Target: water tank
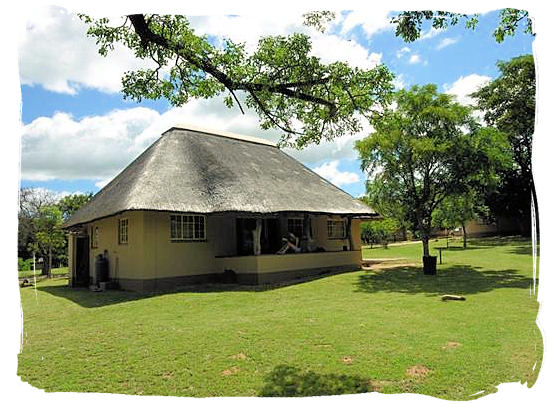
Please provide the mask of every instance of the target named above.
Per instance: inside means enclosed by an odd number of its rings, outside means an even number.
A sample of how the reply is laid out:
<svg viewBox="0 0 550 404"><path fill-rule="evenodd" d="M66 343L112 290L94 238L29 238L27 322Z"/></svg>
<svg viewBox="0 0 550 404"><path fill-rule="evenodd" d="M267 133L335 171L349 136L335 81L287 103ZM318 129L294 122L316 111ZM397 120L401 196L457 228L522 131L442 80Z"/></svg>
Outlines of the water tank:
<svg viewBox="0 0 550 404"><path fill-rule="evenodd" d="M104 254L98 254L100 255L96 256L95 263L95 275L96 283L103 282L108 282L109 280L109 273L108 260L102 255Z"/></svg>

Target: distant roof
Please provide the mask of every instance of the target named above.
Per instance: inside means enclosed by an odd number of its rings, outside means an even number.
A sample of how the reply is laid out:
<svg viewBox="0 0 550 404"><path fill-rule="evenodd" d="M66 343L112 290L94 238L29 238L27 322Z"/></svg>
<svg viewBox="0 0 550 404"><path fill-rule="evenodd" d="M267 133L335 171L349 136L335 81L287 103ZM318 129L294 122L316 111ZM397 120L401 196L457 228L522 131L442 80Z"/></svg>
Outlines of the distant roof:
<svg viewBox="0 0 550 404"><path fill-rule="evenodd" d="M194 213L239 212L256 213L301 212L361 215L376 215L373 210L358 200L330 183L279 149L272 143L262 139L222 132L206 132L186 125L185 129L175 127L168 130L68 220L63 227L70 227L131 210L149 210Z"/></svg>

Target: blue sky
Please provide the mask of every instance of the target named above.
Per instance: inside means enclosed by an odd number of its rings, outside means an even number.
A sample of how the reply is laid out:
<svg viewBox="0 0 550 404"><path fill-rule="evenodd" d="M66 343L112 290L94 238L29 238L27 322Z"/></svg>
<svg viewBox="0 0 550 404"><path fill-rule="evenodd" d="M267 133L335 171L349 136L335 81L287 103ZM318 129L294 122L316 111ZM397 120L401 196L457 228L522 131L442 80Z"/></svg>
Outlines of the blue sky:
<svg viewBox="0 0 550 404"><path fill-rule="evenodd" d="M85 28L76 17L59 8L46 8L28 21L26 35L20 46L20 59L23 129L21 163L21 186L46 188L61 193L96 192L159 136L163 130L176 123L189 123L277 140L276 132L264 133L258 127L256 118L252 112L243 117L237 110L227 110L219 99L193 101L183 108L173 109L165 100L136 102L124 101L119 91L121 72L140 65L127 51L119 50L107 59L98 56L93 41L84 35ZM336 21L325 35L304 28L300 23L300 15L289 15L288 20L258 21L243 16L190 18L198 33L208 33L215 41L224 35L247 43L251 50L259 36L270 34L286 34L296 30L311 33L315 54L327 62L342 59L362 68L383 62L396 74L396 86L408 87L414 84L436 83L440 90L455 94L460 102L471 102L466 95L498 75L497 61L532 52L532 37L521 32L498 45L490 35L498 20L498 11L482 15L475 31L465 29L462 24L443 31L435 31L426 26L421 39L409 44L396 37L387 21L388 12L369 13L350 11L339 14ZM292 155L336 185L355 196L363 195L365 178L353 149L354 141L369 134L368 126L363 133L353 136L345 135L333 143L326 143L300 151L287 151Z"/></svg>

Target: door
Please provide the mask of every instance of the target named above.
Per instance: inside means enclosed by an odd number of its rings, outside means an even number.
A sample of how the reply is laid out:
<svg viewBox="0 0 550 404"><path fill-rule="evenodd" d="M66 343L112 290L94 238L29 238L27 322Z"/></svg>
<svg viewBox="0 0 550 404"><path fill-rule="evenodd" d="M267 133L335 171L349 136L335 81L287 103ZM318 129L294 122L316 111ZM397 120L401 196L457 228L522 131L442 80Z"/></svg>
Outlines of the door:
<svg viewBox="0 0 550 404"><path fill-rule="evenodd" d="M89 286L89 236L83 237L76 237L76 248L75 271L73 281L74 286Z"/></svg>

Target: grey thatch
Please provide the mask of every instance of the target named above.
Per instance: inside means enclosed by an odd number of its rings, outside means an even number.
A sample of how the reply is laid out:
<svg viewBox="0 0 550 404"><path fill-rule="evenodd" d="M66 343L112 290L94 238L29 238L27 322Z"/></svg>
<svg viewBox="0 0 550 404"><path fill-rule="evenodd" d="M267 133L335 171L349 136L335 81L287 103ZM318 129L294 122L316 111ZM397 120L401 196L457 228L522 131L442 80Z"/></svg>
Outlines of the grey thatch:
<svg viewBox="0 0 550 404"><path fill-rule="evenodd" d="M376 215L372 209L330 183L268 142L232 137L186 129L172 128L166 132L78 211L64 224L66 228L130 210L148 210L199 213L232 212L258 213L262 214L280 212L304 212L342 214L361 216Z"/></svg>

